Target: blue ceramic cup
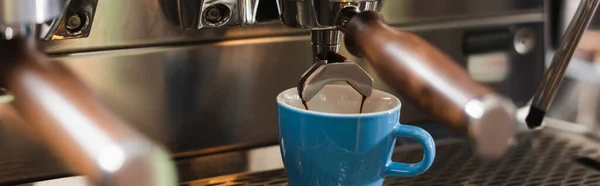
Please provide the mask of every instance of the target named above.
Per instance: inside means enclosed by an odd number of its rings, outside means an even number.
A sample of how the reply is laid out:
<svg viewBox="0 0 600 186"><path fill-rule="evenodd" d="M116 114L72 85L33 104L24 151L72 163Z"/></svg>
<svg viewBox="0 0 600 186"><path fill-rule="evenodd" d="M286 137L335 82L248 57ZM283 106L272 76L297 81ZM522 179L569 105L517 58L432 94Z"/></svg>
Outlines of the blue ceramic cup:
<svg viewBox="0 0 600 186"><path fill-rule="evenodd" d="M390 94L375 89L371 96L364 102L363 113L359 113L362 96L349 86L343 85L327 85L312 100L307 103L309 110L305 110L295 87L279 94L277 98L279 127L279 137L282 157L290 186L381 186L385 177L409 177L421 174L428 170L434 160L435 154L435 146L433 138L424 129L399 123L401 103L397 98ZM410 164L390 161L396 137L403 137L415 139L423 146L424 152L423 160L415 164Z"/></svg>

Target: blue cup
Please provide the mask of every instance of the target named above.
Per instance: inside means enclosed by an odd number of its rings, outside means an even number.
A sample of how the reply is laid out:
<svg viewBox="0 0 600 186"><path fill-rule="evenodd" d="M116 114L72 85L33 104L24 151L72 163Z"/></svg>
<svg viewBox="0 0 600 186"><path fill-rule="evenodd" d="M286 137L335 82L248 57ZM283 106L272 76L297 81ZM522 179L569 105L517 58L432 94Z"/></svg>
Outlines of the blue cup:
<svg viewBox="0 0 600 186"><path fill-rule="evenodd" d="M399 99L390 94L375 89L371 96L364 101L363 113L359 113L362 97L352 87L345 85L327 85L312 100L307 103L309 110L305 110L295 87L279 94L277 98L279 127L279 137L282 157L290 186L352 186L370 186L381 185L386 177L412 177L423 173L430 168L434 160L435 154L435 147L434 140L428 132L420 128L399 123L401 103ZM423 146L424 152L423 160L415 164L410 164L390 161L396 137L403 137L415 139Z"/></svg>

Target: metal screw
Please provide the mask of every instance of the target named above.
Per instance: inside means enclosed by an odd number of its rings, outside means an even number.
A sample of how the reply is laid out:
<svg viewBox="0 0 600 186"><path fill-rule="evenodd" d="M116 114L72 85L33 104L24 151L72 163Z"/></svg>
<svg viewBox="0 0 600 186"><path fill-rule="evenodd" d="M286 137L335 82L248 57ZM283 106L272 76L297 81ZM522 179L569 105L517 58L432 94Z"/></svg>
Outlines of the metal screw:
<svg viewBox="0 0 600 186"><path fill-rule="evenodd" d="M83 34L89 28L90 20L89 14L86 12L80 12L78 13L74 13L67 17L65 23L65 30L68 35L73 36L79 36Z"/></svg>
<svg viewBox="0 0 600 186"><path fill-rule="evenodd" d="M521 28L515 33L514 40L514 46L516 51L520 54L525 54L531 51L535 46L535 40L536 42L535 36L535 32L530 28Z"/></svg>
<svg viewBox="0 0 600 186"><path fill-rule="evenodd" d="M227 23L227 22L231 16L231 12L230 8L223 4L215 4L208 7L204 10L204 16L203 14L204 19L207 23L208 24L212 26L221 26Z"/></svg>
<svg viewBox="0 0 600 186"><path fill-rule="evenodd" d="M68 19L66 23L66 28L69 29L74 30L82 26L82 21L79 15L75 14L72 14Z"/></svg>
<svg viewBox="0 0 600 186"><path fill-rule="evenodd" d="M212 23L217 23L221 21L222 19L222 14L218 7L214 6L209 8L208 7L207 13L206 20Z"/></svg>

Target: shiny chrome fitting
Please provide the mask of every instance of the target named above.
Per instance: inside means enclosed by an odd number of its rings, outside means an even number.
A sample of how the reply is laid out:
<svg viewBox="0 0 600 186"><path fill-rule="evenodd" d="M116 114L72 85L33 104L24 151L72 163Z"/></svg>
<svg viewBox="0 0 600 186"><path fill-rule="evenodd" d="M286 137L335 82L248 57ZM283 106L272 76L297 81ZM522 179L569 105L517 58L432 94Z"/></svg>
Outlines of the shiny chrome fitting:
<svg viewBox="0 0 600 186"><path fill-rule="evenodd" d="M185 29L193 29L212 28L236 26L240 26L253 24L257 21L255 20L259 0L160 0L164 12L167 18L175 24Z"/></svg>

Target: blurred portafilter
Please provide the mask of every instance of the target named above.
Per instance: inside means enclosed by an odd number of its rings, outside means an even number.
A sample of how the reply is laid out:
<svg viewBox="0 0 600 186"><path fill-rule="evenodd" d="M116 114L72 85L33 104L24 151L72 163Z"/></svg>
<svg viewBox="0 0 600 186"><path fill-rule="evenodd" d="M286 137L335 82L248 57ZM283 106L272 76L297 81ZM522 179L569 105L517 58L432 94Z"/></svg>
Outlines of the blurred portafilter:
<svg viewBox="0 0 600 186"><path fill-rule="evenodd" d="M132 185L165 186L177 185L176 172L170 156L166 151L132 128L128 124L105 108L73 74L59 62L53 61L44 53L42 43L36 40L35 25L60 16L63 5L63 0L0 0L0 87L11 95L14 100L0 106L3 117L15 113L9 120L16 121L14 117L30 126L23 129L30 129L41 137L43 141L60 157L73 172L86 176L93 185L103 185L130 186Z"/></svg>
<svg viewBox="0 0 600 186"><path fill-rule="evenodd" d="M328 0L278 0L281 21L288 26L310 29L313 35L313 45L317 54L321 51L338 49L334 47L323 49L319 38L328 38L332 40L337 37L314 37L315 33L325 30L336 30L337 35L344 34L343 38L347 48L353 55L366 58L384 82L405 98L429 112L443 123L459 132L467 132L475 148L476 153L482 157L495 158L502 156L510 147L516 131L515 107L512 101L494 92L489 88L476 82L453 60L426 41L411 33L405 32L388 26L377 11L382 3L376 0L352 1ZM329 42L330 47L336 42Z"/></svg>

